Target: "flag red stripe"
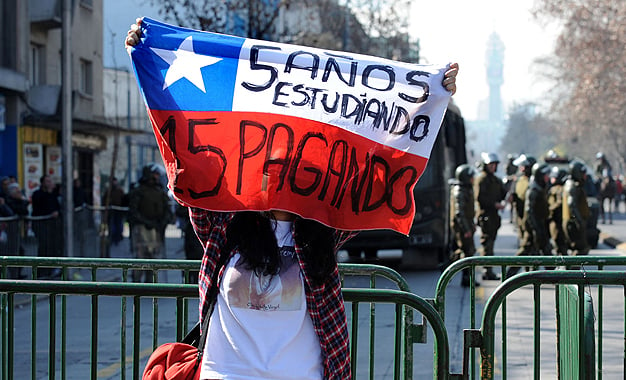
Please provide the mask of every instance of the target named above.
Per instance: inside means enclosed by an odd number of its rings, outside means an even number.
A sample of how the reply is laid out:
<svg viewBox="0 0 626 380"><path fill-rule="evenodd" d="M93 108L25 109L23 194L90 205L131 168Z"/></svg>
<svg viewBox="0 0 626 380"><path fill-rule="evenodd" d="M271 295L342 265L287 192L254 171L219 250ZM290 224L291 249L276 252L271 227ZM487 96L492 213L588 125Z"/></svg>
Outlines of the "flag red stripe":
<svg viewBox="0 0 626 380"><path fill-rule="evenodd" d="M219 211L284 209L340 229L353 230L388 228L407 234L413 219L414 207L411 190L424 169L428 159L397 150L342 129L315 121L274 114L235 112L192 112L151 110L150 114L159 146L166 165L171 187L177 199L188 205Z"/></svg>

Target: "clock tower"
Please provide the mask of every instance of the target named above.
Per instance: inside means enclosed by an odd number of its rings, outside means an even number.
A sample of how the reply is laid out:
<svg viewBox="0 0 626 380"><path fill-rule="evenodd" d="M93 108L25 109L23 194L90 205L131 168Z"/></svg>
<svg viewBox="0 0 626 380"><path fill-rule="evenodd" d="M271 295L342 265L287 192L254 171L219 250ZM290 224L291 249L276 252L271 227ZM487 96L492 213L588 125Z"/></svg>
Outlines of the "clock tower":
<svg viewBox="0 0 626 380"><path fill-rule="evenodd" d="M486 71L487 81L489 88L489 98L488 102L489 106L489 121L496 122L502 121L504 116L501 95L501 87L503 83L503 63L505 46L497 33L493 32L489 37L487 45L486 55L485 59L486 63Z"/></svg>

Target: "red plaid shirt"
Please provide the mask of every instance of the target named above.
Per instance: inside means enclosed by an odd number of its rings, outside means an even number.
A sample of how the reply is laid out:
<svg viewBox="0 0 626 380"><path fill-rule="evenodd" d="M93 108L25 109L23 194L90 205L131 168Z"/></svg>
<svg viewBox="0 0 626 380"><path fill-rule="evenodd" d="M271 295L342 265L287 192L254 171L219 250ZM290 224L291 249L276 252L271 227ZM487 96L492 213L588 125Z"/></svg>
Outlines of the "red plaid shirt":
<svg viewBox="0 0 626 380"><path fill-rule="evenodd" d="M306 265L302 260L302 249L296 244L295 249L301 271L303 275L308 310L321 346L325 380L342 380L351 379L350 357L348 332L346 315L341 290L341 285L337 266L332 274L324 284L313 284L307 273ZM216 269L217 261L226 242L226 229L234 214L232 213L214 212L196 208L190 208L190 217L196 233L204 248L204 252L199 277L200 309L200 320L207 311L206 295L211 284L213 274ZM345 243L357 232L335 231L335 252ZM231 257L235 252L230 252Z"/></svg>

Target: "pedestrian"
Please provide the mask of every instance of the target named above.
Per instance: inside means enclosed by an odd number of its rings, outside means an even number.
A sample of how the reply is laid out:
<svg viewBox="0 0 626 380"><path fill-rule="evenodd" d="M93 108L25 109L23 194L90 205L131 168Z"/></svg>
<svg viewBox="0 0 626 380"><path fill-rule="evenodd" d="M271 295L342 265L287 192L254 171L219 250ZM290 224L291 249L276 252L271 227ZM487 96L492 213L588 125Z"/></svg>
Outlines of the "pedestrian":
<svg viewBox="0 0 626 380"><path fill-rule="evenodd" d="M25 234L25 217L27 217L29 213L29 207L30 203L20 188L19 183L11 182L7 189L8 192L6 200L6 204L12 211L16 215L20 217L20 219L10 223L14 223L9 229L14 236L9 238L8 251L12 254L17 254L24 257L25 251L24 247L21 243ZM22 273L22 267L17 267L15 268L9 268L11 278L26 278Z"/></svg>
<svg viewBox="0 0 626 380"><path fill-rule="evenodd" d="M38 257L62 257L63 241L60 237L63 236L62 231L61 208L57 193L55 191L56 187L49 175L43 175L40 179L40 187L32 195L32 228L37 238L38 244ZM61 274L59 269L53 271L49 268L41 268L38 274L44 277L48 276L57 277Z"/></svg>
<svg viewBox="0 0 626 380"><path fill-rule="evenodd" d="M0 197L0 217L10 217L14 215L14 213L12 209L8 206L4 197Z"/></svg>
<svg viewBox="0 0 626 380"><path fill-rule="evenodd" d="M621 174L617 176L616 181L616 186L615 207L615 211L620 214L620 205L623 200L624 195L623 194L623 190L624 176Z"/></svg>
<svg viewBox="0 0 626 380"><path fill-rule="evenodd" d="M5 198L7 198L6 197L8 193L8 187L11 182L11 181L10 177L6 176L2 176L1 178L0 176L0 197Z"/></svg>
<svg viewBox="0 0 626 380"><path fill-rule="evenodd" d="M550 242L549 227L549 209L547 193L546 193L549 180L550 167L544 163L535 163L533 166L528 188L525 195L525 206L523 223L525 227L525 239L524 243L517 252L517 256L526 256L537 255L552 256L552 246ZM507 278L511 277L519 271L520 267L510 267L507 271ZM551 266L547 269L553 269Z"/></svg>
<svg viewBox="0 0 626 380"><path fill-rule="evenodd" d="M125 213L122 209L124 206L125 192L119 184L117 177L112 177L110 188L107 188L102 198L102 204L108 207L107 212L107 218L109 231L109 235L111 239L111 243L115 245L119 244L123 239L123 225Z"/></svg>
<svg viewBox="0 0 626 380"><path fill-rule="evenodd" d="M563 187L565 179L567 175L567 171L556 166L551 169L550 178L550 186L548 190L549 220L550 235L552 240L555 245L556 253L563 256L568 256L568 250L567 243L563 226Z"/></svg>
<svg viewBox="0 0 626 380"><path fill-rule="evenodd" d="M573 255L587 255L590 249L587 239L587 222L591 214L587 201L587 196L584 189L584 185L587 177L586 168L584 163L574 159L569 166L569 178L565 181L563 196L563 227L569 247Z"/></svg>
<svg viewBox="0 0 626 380"><path fill-rule="evenodd" d="M463 164L458 166L455 172L455 180L451 181L450 198L450 228L454 235L455 248L450 261L453 262L462 258L471 257L475 254L476 250L474 243L474 234L476 230L475 219L475 205L473 188L475 171L473 167L467 164ZM461 285L464 287L470 287L470 269L464 269L462 274Z"/></svg>
<svg viewBox="0 0 626 380"><path fill-rule="evenodd" d="M0 196L0 255L15 255L16 244L13 243L16 237L13 225L18 220L14 220L14 212L7 204L4 197Z"/></svg>
<svg viewBox="0 0 626 380"><path fill-rule="evenodd" d="M292 213L276 210L267 212L243 211L232 213L190 208L190 216L195 232L205 248L200 273L200 320L209 306L206 296L212 286L219 286L217 301L209 323L207 339L201 366L200 380L223 378L320 379L347 380L351 378L349 337L336 258L337 249L354 233L335 230L316 221L302 218ZM456 77L459 64L453 63L444 75L443 86L453 94L456 90ZM126 40L127 48L139 43L141 18L129 30ZM216 267L223 250L229 258L223 269ZM214 271L222 274L218 284L211 284Z"/></svg>
<svg viewBox="0 0 626 380"><path fill-rule="evenodd" d="M7 204L15 214L23 217L29 214L28 208L30 203L20 188L19 184L15 183L11 183L8 187L8 193L6 199L5 199Z"/></svg>
<svg viewBox="0 0 626 380"><path fill-rule="evenodd" d="M163 234L167 225L172 218L172 214L169 205L169 200L166 190L161 183L161 174L158 167L154 163L143 167L142 176L139 181L139 185L129 193L129 222L132 227L132 239L133 251L137 259L163 258L164 240ZM132 275L134 282L153 282L152 271L135 270Z"/></svg>
<svg viewBox="0 0 626 380"><path fill-rule="evenodd" d="M481 235L480 240L482 247L481 256L493 256L496 237L501 224L500 210L504 209L505 205L503 202L506 196L506 190L502 181L499 177L495 175L499 161L498 156L494 153L487 153L483 152L481 155L482 161L482 171L478 176L475 185L475 195L478 208L477 214L478 224L481 229ZM483 280L498 280L501 278L494 273L492 267L486 267L483 276Z"/></svg>

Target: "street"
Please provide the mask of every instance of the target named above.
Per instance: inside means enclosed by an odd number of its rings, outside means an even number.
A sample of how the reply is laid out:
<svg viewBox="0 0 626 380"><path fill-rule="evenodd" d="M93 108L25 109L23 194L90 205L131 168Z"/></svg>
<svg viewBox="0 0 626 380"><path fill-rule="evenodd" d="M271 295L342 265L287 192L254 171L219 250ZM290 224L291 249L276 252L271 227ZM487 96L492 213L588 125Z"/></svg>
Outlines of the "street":
<svg viewBox="0 0 626 380"><path fill-rule="evenodd" d="M126 378L133 378L129 365L132 361L133 349L132 345L133 307L132 299L127 299L125 306L117 297L100 297L98 308L97 373L99 379L121 379L120 351L124 350L126 358ZM518 291L508 298L508 378L531 378L533 369L532 346L533 293L531 288ZM37 352L34 358L30 356L31 339L27 335L15 340L15 378L30 378L32 358L37 364L36 379L48 378L49 366L48 358L49 302L47 297L42 297L37 304L37 320L31 321L31 308L29 303L19 306L15 312L15 331L30 331L30 324L34 323L38 332L36 340ZM90 375L91 313L91 297L67 297L66 335L67 379L86 379ZM460 287L460 274L450 284L446 293L446 324L450 347L451 373L460 373L462 363L463 329L469 328L469 289ZM393 305L376 305L375 360L373 366L376 379L393 379ZM440 274L438 270L407 271L399 267L400 252L384 251L376 263L394 268L406 279L412 291L423 298L434 298L436 284ZM429 330L428 343L414 345L414 379L432 378L433 338ZM359 345L357 378L367 378L369 374L367 336L360 337L368 332L369 305L359 314ZM158 304L159 342L174 341L174 301L161 299ZM496 243L496 254L506 256L514 255L516 250L516 238L513 227L505 216ZM605 338L604 376L621 374L623 364L618 343ZM626 227L626 216L617 214L612 225L599 225L603 239L624 241ZM180 231L171 225L167 233L167 259L184 259ZM542 341L542 378L554 378L555 370L553 340ZM477 307L476 327L480 326L482 307L500 281L484 281L476 289ZM541 304L543 313L549 322L545 326L546 332L553 334L554 326L549 323L554 317L554 287L547 287L542 293ZM605 305L604 314L605 331L623 330L620 320L622 304ZM142 368L152 350L152 329L142 329L141 345L138 349ZM590 254L608 256L625 254L622 250L616 249L601 242ZM152 324L152 301L141 300L141 323ZM127 237L120 244L111 248L111 257L130 257ZM160 275L163 282L181 282L179 272L171 271ZM126 308L126 342L124 348L121 342L122 308ZM197 309L194 301L189 304L190 321L197 319ZM61 301L56 299L57 330L60 330ZM358 282L347 280L345 287L360 286ZM341 251L339 261L347 261L347 252ZM614 289L619 298L623 297L622 289ZM605 289L605 298L610 297L613 290ZM57 362L55 369L60 379L60 369ZM59 353L60 342L58 338L55 344ZM544 365L544 356L550 364Z"/></svg>
<svg viewBox="0 0 626 380"><path fill-rule="evenodd" d="M507 379L522 379L533 378L533 289L529 286L515 292L508 297L507 308L508 331L507 336ZM606 302L607 299L623 299L623 289L619 287L605 287L603 316L605 334L610 331L610 337L605 336L603 342L603 373L606 378L623 378L623 359L621 355L623 342L620 333L623 329L623 302ZM470 328L470 310L469 289L460 287L460 273L451 282L446 293L446 326L449 338L451 373L462 373L463 329ZM547 333L547 339L542 339L541 348L541 378L556 378L555 313L554 286L544 286L541 291L542 336ZM390 265L399 271L409 284L412 291L423 298L434 298L435 288L440 275L439 271L406 271L399 267L400 252L382 252L383 259L378 264ZM626 241L626 214L615 214L613 224L597 224L601 232L600 244L588 254L595 256L623 256L626 252L622 243L617 250L613 245ZM502 256L514 256L517 250L517 240L513 225L505 214L496 242L495 253ZM414 370L414 379L432 378L432 334L428 334L429 343L425 345L416 344L414 355L416 362ZM500 281L484 281L477 276L481 284L476 290L476 328L480 327L483 307ZM388 372L376 372L376 379L393 379L390 362L377 363L377 369L387 368ZM480 247L479 230L475 236L476 247ZM597 291L593 291L592 296L597 309ZM367 368L363 368L364 372L359 374L362 379L367 373ZM497 367L495 374L497 379L500 373ZM424 358L424 366L419 358ZM377 318L381 317L377 310ZM615 270L624 268L609 268Z"/></svg>

